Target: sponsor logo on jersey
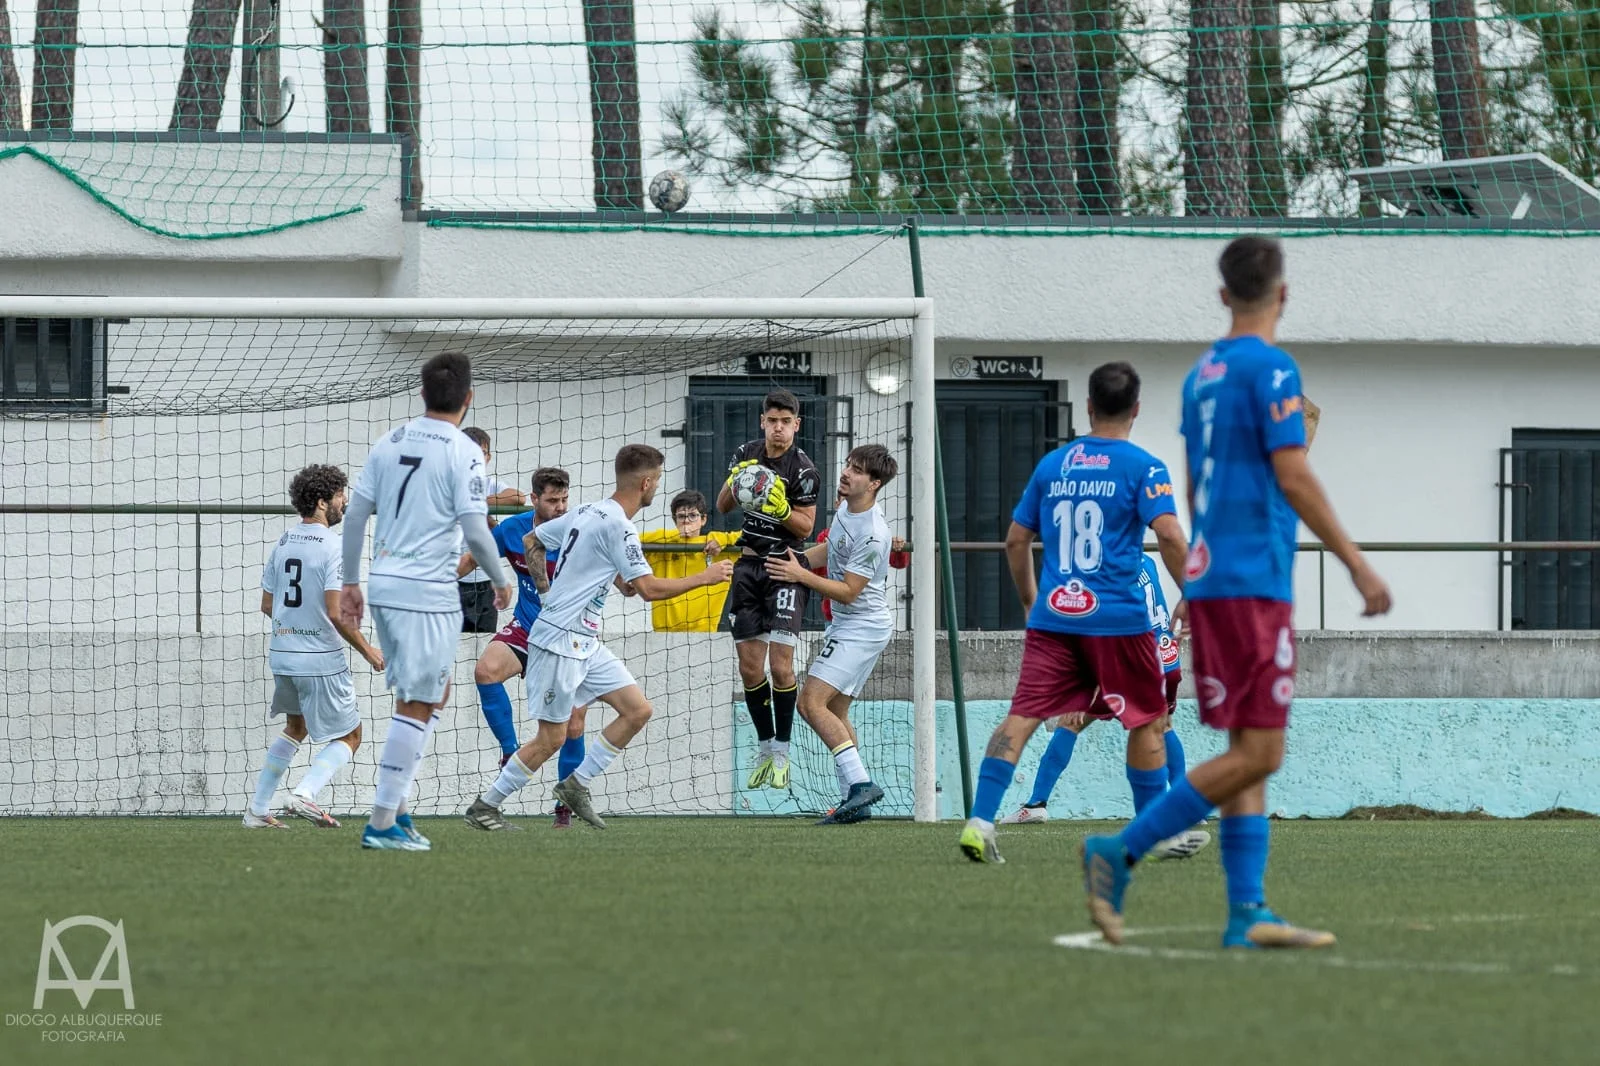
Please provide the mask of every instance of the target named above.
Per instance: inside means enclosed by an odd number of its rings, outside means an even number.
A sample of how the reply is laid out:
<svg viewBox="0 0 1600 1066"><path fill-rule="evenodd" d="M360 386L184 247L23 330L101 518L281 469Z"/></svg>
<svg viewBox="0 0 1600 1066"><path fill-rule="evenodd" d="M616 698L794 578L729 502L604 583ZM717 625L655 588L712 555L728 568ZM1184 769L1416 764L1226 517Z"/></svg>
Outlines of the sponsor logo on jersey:
<svg viewBox="0 0 1600 1066"><path fill-rule="evenodd" d="M1197 372L1197 383L1202 384L1214 383L1221 380L1226 376L1227 364L1216 358L1215 352L1208 352L1199 365Z"/></svg>
<svg viewBox="0 0 1600 1066"><path fill-rule="evenodd" d="M473 477L469 482L469 493L475 497L484 496L485 484L483 477Z"/></svg>
<svg viewBox="0 0 1600 1066"><path fill-rule="evenodd" d="M1076 468L1089 468L1100 469L1109 468L1111 464L1111 456L1104 454L1088 454L1083 444L1079 443L1069 449L1063 459L1062 470L1063 477Z"/></svg>
<svg viewBox="0 0 1600 1066"><path fill-rule="evenodd" d="M630 539L626 545L625 554L627 561L636 565L643 565L644 561L644 557L641 545L637 542Z"/></svg>
<svg viewBox="0 0 1600 1066"><path fill-rule="evenodd" d="M1211 558L1208 546L1202 537L1197 537L1191 546L1185 565L1185 580L1190 581L1199 579L1207 573L1211 564Z"/></svg>
<svg viewBox="0 0 1600 1066"><path fill-rule="evenodd" d="M1269 406L1269 413L1274 422L1283 422L1295 414L1303 411L1303 398L1299 396L1292 396L1279 401L1273 401Z"/></svg>
<svg viewBox="0 0 1600 1066"><path fill-rule="evenodd" d="M1216 678L1202 675L1197 682L1197 688L1202 706L1208 710L1220 708L1227 698L1227 691L1224 685Z"/></svg>
<svg viewBox="0 0 1600 1066"><path fill-rule="evenodd" d="M1176 642L1168 635L1163 634L1159 639L1158 651L1161 664L1164 668L1169 667L1177 663L1180 657L1180 651Z"/></svg>
<svg viewBox="0 0 1600 1066"><path fill-rule="evenodd" d="M1157 499L1163 497L1169 497L1173 496L1173 486L1169 483L1157 484L1145 486L1145 495L1151 499Z"/></svg>
<svg viewBox="0 0 1600 1066"><path fill-rule="evenodd" d="M1099 605L1098 597L1078 579L1072 579L1068 583L1053 590L1047 599L1047 608L1060 615L1071 618L1079 618L1087 616L1095 612Z"/></svg>

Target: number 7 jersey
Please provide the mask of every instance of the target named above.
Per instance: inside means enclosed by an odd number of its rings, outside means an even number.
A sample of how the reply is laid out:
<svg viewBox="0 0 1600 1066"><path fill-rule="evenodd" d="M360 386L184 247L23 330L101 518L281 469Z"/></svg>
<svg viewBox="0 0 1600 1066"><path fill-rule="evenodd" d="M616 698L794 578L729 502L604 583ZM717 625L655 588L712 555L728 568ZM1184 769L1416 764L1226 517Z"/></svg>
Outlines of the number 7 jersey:
<svg viewBox="0 0 1600 1066"><path fill-rule="evenodd" d="M1040 535L1044 547L1038 594L1027 623L1030 629L1097 636L1127 636L1151 631L1150 610L1137 584L1144 557L1144 531L1158 516L1176 513L1171 478L1164 463L1127 440L1084 436L1048 454L1038 465L1011 517L1016 523Z"/></svg>
<svg viewBox="0 0 1600 1066"><path fill-rule="evenodd" d="M376 441L352 491L375 504L375 521L367 599L372 605L430 613L447 613L461 610L456 575L461 517L487 514L486 483L482 449L451 423L420 416Z"/></svg>

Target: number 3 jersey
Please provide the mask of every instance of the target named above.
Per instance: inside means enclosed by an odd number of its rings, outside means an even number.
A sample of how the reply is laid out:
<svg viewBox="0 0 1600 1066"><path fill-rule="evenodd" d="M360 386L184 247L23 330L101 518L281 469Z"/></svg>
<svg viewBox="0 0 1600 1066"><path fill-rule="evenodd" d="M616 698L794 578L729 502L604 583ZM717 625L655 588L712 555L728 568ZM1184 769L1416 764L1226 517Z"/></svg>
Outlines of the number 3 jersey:
<svg viewBox="0 0 1600 1066"><path fill-rule="evenodd" d="M466 516L487 514L486 479L481 448L451 423L422 416L380 438L374 445L352 492L374 503L376 517L367 598L372 605L430 613L447 613L461 610L456 576L459 520Z"/></svg>
<svg viewBox="0 0 1600 1066"><path fill-rule="evenodd" d="M1176 513L1171 479L1165 464L1138 446L1121 439L1082 437L1048 454L1038 465L1012 515L1014 522L1040 535L1044 548L1038 595L1028 619L1029 629L1099 636L1134 635L1152 630L1150 612L1139 584L1145 530L1159 515Z"/></svg>
<svg viewBox="0 0 1600 1066"><path fill-rule="evenodd" d="M603 611L614 580L619 576L626 582L651 573L637 532L619 504L611 498L583 506L554 520L536 525L533 532L547 549L561 552L548 589L542 598L542 609L529 632L529 644L568 658L588 658L598 648Z"/></svg>
<svg viewBox="0 0 1600 1066"><path fill-rule="evenodd" d="M342 561L342 537L324 525L304 523L285 532L272 550L263 570L261 589L272 596L272 634L269 647L269 664L272 674L291 676L323 676L341 673L348 668L345 646L326 611L325 592L339 590L343 584Z"/></svg>

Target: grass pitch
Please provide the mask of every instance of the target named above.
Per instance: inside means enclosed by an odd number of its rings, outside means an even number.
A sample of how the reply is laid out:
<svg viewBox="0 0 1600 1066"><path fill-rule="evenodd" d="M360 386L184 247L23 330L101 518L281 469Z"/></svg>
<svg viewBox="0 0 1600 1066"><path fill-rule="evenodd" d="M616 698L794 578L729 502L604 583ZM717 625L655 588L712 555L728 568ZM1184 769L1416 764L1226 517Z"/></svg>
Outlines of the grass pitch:
<svg viewBox="0 0 1600 1066"><path fill-rule="evenodd" d="M1220 953L1222 889L1214 848L1185 863L1148 864L1138 871L1129 902L1130 945L1118 953L1054 941L1087 930L1074 859L1083 823L1003 830L1004 867L972 866L956 852L957 825L873 824L830 831L795 822L634 818L560 833L530 818L526 833L477 834L454 819L418 820L437 848L432 854L361 853L355 829L244 832L233 820L7 820L0 823L0 1063L844 1063L1294 1063L1427 1064L1595 1062L1600 1051L1600 822L1275 822L1269 894L1282 913L1338 932L1341 945L1330 953ZM12 1016L31 1012L43 924L83 913L123 921L138 1012L161 1015L161 1026L123 1029L121 1043L65 1044ZM105 937L97 933L66 945L81 978L91 969ZM53 991L45 1012L78 1013L70 992ZM98 992L90 1012L121 1011L118 994Z"/></svg>

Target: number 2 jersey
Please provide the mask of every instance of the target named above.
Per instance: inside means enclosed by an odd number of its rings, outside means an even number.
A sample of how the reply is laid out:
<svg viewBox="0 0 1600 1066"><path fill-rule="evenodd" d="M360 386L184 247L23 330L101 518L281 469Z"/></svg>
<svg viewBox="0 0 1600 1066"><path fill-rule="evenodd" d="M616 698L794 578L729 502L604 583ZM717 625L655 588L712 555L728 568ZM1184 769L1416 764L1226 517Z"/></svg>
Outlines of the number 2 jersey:
<svg viewBox="0 0 1600 1066"><path fill-rule="evenodd" d="M373 605L429 613L447 613L461 610L456 574L460 543L457 526L463 517L487 515L486 479L481 448L452 424L422 415L377 440L351 491L374 504L376 518L366 600Z"/></svg>
<svg viewBox="0 0 1600 1066"><path fill-rule="evenodd" d="M1171 478L1164 463L1127 440L1087 436L1050 452L1038 465L1011 517L1016 523L1040 535L1044 548L1038 595L1027 622L1030 629L1097 636L1123 636L1149 632L1153 628L1145 597L1138 587L1145 529L1160 515L1176 513Z"/></svg>
<svg viewBox="0 0 1600 1066"><path fill-rule="evenodd" d="M561 552L540 612L529 633L529 644L567 658L588 658L599 647L602 613L616 577L628 581L651 573L637 532L619 504L611 498L583 506L558 518L535 526L533 530L545 548Z"/></svg>
<svg viewBox="0 0 1600 1066"><path fill-rule="evenodd" d="M1306 441L1299 371L1291 356L1253 335L1217 341L1190 372L1183 387L1182 425L1193 488L1193 532L1186 572L1185 596L1191 600L1249 597L1292 603L1292 576L1298 520L1277 482L1271 453L1285 447L1305 447Z"/></svg>
<svg viewBox="0 0 1600 1066"><path fill-rule="evenodd" d="M261 589L272 596L272 634L269 646L269 666L272 674L290 676L324 676L338 674L348 669L345 646L326 610L325 592L339 590L343 583L342 536L317 523L302 523L285 532L270 553L261 577Z"/></svg>

